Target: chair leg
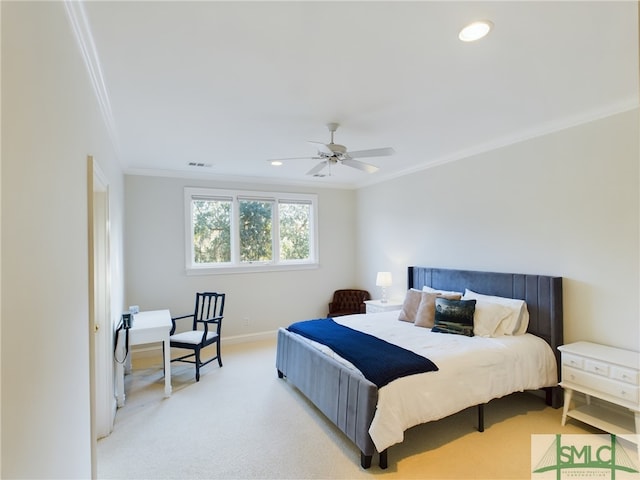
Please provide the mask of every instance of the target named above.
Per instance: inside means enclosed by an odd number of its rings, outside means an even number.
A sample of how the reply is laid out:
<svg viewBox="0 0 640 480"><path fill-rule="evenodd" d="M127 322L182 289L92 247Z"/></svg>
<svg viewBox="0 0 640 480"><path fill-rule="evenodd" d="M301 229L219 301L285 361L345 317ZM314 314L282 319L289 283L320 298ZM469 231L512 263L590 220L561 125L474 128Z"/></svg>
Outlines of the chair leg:
<svg viewBox="0 0 640 480"><path fill-rule="evenodd" d="M196 377L196 382L198 382L200 378L200 351L199 349L195 349L195 359Z"/></svg>
<svg viewBox="0 0 640 480"><path fill-rule="evenodd" d="M217 344L217 355L219 366L220 367L222 367L223 366L221 358L221 350L220 341L218 341Z"/></svg>

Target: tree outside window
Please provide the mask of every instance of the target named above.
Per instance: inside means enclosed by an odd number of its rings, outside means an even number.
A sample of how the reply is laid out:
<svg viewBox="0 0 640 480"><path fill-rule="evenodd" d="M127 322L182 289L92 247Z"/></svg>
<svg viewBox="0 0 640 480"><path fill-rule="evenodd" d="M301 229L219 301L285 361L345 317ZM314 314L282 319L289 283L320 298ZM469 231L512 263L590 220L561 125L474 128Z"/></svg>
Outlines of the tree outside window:
<svg viewBox="0 0 640 480"><path fill-rule="evenodd" d="M310 227L309 222L311 215L311 203L287 203L281 202L279 206L280 236L280 259L284 261L299 260L305 260L309 258L310 252Z"/></svg>
<svg viewBox="0 0 640 480"><path fill-rule="evenodd" d="M265 201L239 200L239 209L240 223L239 227L240 243L240 262L266 262L272 260L273 245L272 236L272 210L273 202Z"/></svg>
<svg viewBox="0 0 640 480"><path fill-rule="evenodd" d="M193 234L194 262L199 264L220 263L227 263L231 261L231 227L230 220L231 200L193 200L192 204L193 220Z"/></svg>

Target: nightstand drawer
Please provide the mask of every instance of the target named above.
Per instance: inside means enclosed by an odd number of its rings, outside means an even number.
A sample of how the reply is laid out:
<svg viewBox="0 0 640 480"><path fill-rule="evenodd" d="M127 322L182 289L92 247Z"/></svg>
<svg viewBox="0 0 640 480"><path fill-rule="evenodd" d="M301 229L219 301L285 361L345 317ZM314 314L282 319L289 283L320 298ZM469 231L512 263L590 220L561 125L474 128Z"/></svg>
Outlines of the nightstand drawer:
<svg viewBox="0 0 640 480"><path fill-rule="evenodd" d="M639 371L635 370L614 366L611 372L611 378L627 383L634 385L639 385Z"/></svg>
<svg viewBox="0 0 640 480"><path fill-rule="evenodd" d="M640 405L640 392L638 387L629 386L625 385L618 385L616 396L622 399L637 405L636 410Z"/></svg>
<svg viewBox="0 0 640 480"><path fill-rule="evenodd" d="M562 374L563 382L571 386L575 386L577 390L581 391L580 386L590 390L602 393L606 400L609 397L615 397L634 404L638 403L639 396L638 387L626 384L604 377L569 367L563 365Z"/></svg>
<svg viewBox="0 0 640 480"><path fill-rule="evenodd" d="M562 364L571 367L578 369L584 369L584 358L582 357L566 353L562 353Z"/></svg>
<svg viewBox="0 0 640 480"><path fill-rule="evenodd" d="M364 302L366 305L366 313L376 313L392 311L401 310L403 306L404 301L390 300L383 302L380 300L367 300Z"/></svg>
<svg viewBox="0 0 640 480"><path fill-rule="evenodd" d="M588 372L594 373L608 378L609 374L610 367L608 364L601 362L589 359L588 358L585 362L584 370Z"/></svg>

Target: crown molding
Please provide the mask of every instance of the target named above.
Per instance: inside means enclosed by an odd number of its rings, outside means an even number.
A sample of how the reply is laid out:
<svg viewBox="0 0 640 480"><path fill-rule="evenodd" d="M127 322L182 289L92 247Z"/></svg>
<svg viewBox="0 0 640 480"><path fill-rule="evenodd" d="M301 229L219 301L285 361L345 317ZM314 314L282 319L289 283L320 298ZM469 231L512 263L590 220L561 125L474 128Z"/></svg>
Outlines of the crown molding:
<svg viewBox="0 0 640 480"><path fill-rule="evenodd" d="M367 179L360 182L356 185L357 189L385 182L397 178L409 175L445 164L450 163L511 145L585 124L640 108L640 103L637 96L597 110L593 110L576 115L543 123L535 127L517 132L510 135L497 138L490 141L457 151L445 156L387 175L379 176L375 179Z"/></svg>
<svg viewBox="0 0 640 480"><path fill-rule="evenodd" d="M64 0L65 10L73 31L74 35L91 82L108 135L115 151L116 157L120 159L120 149L109 97L100 62L94 40L85 11L83 0Z"/></svg>

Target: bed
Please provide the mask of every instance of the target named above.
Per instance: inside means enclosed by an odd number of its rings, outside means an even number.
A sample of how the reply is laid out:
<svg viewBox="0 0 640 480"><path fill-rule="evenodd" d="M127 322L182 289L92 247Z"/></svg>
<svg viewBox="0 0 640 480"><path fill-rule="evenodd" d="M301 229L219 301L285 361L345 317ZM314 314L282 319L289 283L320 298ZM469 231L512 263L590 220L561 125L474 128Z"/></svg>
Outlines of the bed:
<svg viewBox="0 0 640 480"><path fill-rule="evenodd" d="M410 266L408 270L408 288L418 290L424 287L449 291L463 292L467 289L480 294L524 300L529 314L527 335L488 339L438 334L397 320L398 311L341 317L340 322L352 328L370 329L372 335L389 335L391 323L401 329L413 328L412 332L437 341L452 341L468 353L460 356L461 361L474 368L469 359L479 354L478 345L488 344L499 350L490 352L500 370L495 374L476 374L473 382L465 391L474 392L454 402L434 402L426 405L452 403L444 409L430 408L429 412L408 412L409 419L397 414L398 407L393 402L400 398L408 405L417 404L434 395L450 395L444 376L449 369L449 357L437 352L445 350L434 347L428 357L441 367L441 371L404 377L379 388L350 363L326 347L283 328L278 331L276 365L278 376L293 385L303 394L358 447L361 453L361 466L369 469L374 454L378 451L380 468L388 468L387 448L402 441L404 431L412 426L441 418L473 406L478 407L478 430L484 429L484 404L493 399L518 391L543 388L547 404L558 409L562 404L562 393L559 386L559 352L557 348L563 342L562 307L562 278L538 275L498 273ZM504 365L518 365L522 369L538 363L546 363L543 379L519 380L514 384L499 381L500 377L512 374ZM526 361L519 357L505 361L502 352L519 342L516 351L524 351L524 342L543 352L544 360ZM403 347L424 354L420 347L410 344Z"/></svg>

